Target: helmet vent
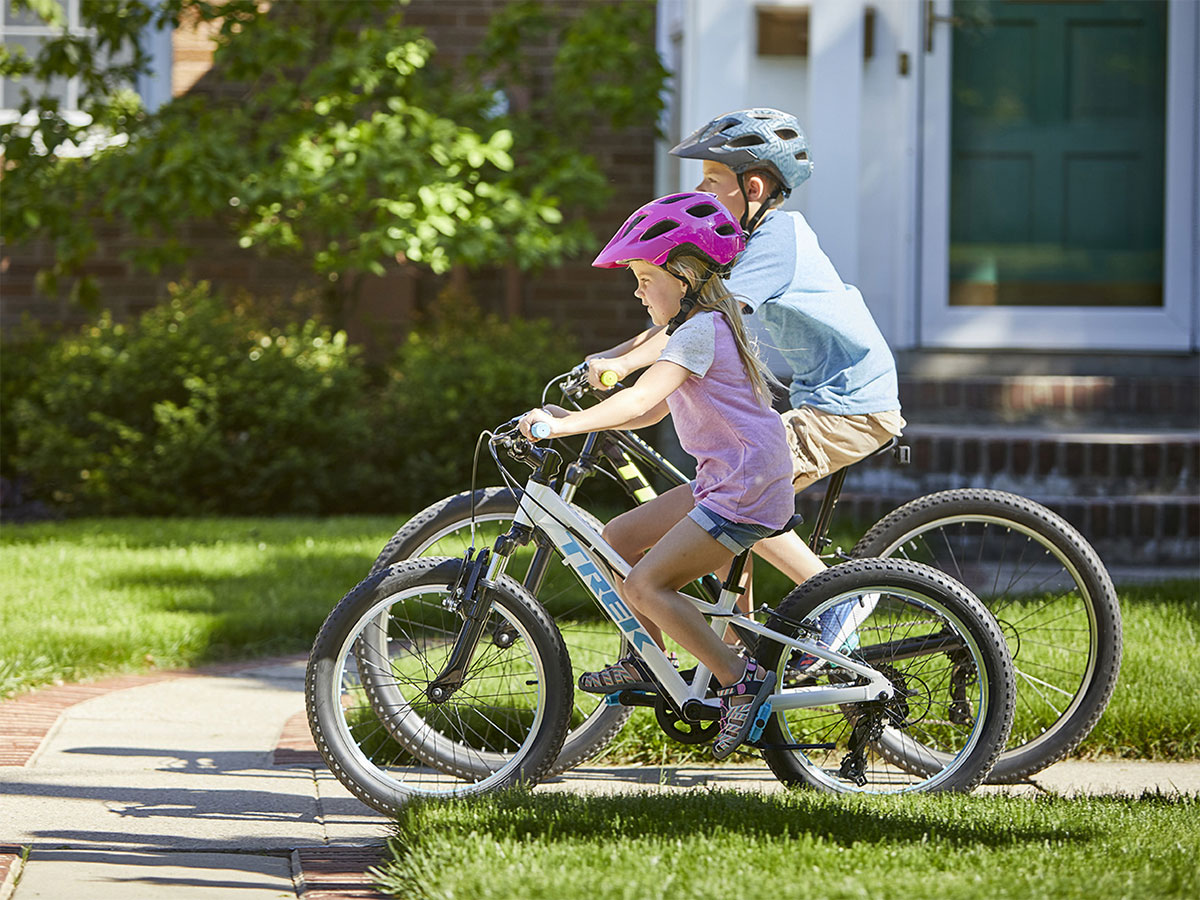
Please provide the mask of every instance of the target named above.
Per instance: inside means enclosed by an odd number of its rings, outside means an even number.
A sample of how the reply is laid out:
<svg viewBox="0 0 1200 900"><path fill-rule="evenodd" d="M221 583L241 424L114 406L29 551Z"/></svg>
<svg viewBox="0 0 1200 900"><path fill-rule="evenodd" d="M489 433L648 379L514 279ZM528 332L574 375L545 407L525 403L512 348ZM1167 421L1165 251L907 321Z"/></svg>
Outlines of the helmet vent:
<svg viewBox="0 0 1200 900"><path fill-rule="evenodd" d="M624 229L620 233L620 237L623 238L627 237L633 230L636 226L646 218L645 214L635 217L629 221Z"/></svg>
<svg viewBox="0 0 1200 900"><path fill-rule="evenodd" d="M715 232L719 235L725 237L735 234L735 230L733 226L729 224L722 224L715 229Z"/></svg>
<svg viewBox="0 0 1200 900"><path fill-rule="evenodd" d="M640 241L648 241L668 233L679 227L679 223L668 220L663 220L653 225L641 236Z"/></svg>
<svg viewBox="0 0 1200 900"><path fill-rule="evenodd" d="M666 204L675 203L686 199L690 199L693 195L686 193L678 194L662 198L657 202L660 204Z"/></svg>
<svg viewBox="0 0 1200 900"><path fill-rule="evenodd" d="M762 145L767 142L762 136L754 134L749 134L734 139L728 142L727 146L731 148L742 148Z"/></svg>
<svg viewBox="0 0 1200 900"><path fill-rule="evenodd" d="M687 208L686 212L690 215L696 218L705 218L710 216L717 212L717 207L710 203L701 203Z"/></svg>
<svg viewBox="0 0 1200 900"><path fill-rule="evenodd" d="M802 150L795 154L795 159L802 161L808 161L808 156L807 152Z"/></svg>
<svg viewBox="0 0 1200 900"><path fill-rule="evenodd" d="M793 129L787 128L780 128L775 130L775 133L778 138L784 141L789 141L797 139L799 136L798 132Z"/></svg>

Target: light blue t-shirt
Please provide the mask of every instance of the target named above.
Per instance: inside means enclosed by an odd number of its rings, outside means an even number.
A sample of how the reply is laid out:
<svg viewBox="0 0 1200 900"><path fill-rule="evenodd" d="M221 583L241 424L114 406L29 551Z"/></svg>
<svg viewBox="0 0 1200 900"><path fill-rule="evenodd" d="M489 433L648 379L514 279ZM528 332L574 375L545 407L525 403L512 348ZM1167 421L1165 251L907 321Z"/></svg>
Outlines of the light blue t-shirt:
<svg viewBox="0 0 1200 900"><path fill-rule="evenodd" d="M777 210L766 216L751 236L746 249L736 263L726 285L750 313L758 314L772 342L792 370L790 401L793 408L805 405L839 415L855 415L900 410L895 360L857 288L844 284L801 213Z"/></svg>

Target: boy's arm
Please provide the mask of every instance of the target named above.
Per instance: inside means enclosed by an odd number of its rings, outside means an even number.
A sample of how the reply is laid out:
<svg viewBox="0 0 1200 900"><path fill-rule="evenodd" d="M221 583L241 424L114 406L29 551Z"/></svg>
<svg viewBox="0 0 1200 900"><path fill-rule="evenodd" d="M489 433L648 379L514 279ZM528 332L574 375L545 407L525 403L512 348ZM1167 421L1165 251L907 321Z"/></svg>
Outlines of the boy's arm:
<svg viewBox="0 0 1200 900"><path fill-rule="evenodd" d="M623 380L630 374L655 363L661 355L668 339L664 326L656 326L603 353L590 355L587 359L589 383L596 388L606 387L600 381L601 374L605 371L616 371L619 380Z"/></svg>

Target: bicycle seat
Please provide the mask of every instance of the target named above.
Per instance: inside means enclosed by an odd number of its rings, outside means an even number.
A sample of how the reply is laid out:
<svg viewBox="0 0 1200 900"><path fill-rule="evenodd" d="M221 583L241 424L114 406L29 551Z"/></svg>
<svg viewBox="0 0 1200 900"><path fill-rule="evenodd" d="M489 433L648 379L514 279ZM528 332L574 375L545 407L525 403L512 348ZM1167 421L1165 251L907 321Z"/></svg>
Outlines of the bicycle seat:
<svg viewBox="0 0 1200 900"><path fill-rule="evenodd" d="M886 442L878 448L862 459L866 459L885 454L883 453L891 452L899 464L906 465L910 463L910 447L900 443L901 438L893 436Z"/></svg>
<svg viewBox="0 0 1200 900"><path fill-rule="evenodd" d="M785 526L769 535L765 539L778 536L793 530L803 524L805 518L800 514L795 514L788 522Z"/></svg>

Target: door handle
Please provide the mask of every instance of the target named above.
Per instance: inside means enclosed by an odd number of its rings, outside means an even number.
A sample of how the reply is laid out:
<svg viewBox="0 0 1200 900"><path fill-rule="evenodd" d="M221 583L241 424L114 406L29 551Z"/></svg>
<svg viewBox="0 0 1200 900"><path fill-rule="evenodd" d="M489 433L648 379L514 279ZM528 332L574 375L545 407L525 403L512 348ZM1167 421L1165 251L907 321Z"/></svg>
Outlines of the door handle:
<svg viewBox="0 0 1200 900"><path fill-rule="evenodd" d="M925 51L928 53L933 51L933 43L934 25L941 23L948 24L952 27L963 25L964 21L961 17L936 15L934 0L926 0L925 7Z"/></svg>

